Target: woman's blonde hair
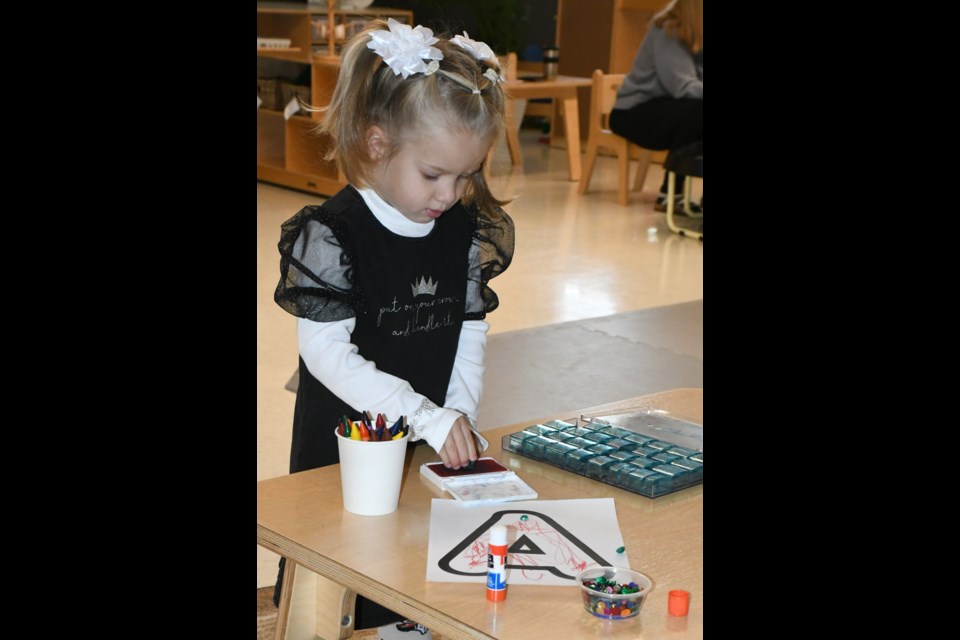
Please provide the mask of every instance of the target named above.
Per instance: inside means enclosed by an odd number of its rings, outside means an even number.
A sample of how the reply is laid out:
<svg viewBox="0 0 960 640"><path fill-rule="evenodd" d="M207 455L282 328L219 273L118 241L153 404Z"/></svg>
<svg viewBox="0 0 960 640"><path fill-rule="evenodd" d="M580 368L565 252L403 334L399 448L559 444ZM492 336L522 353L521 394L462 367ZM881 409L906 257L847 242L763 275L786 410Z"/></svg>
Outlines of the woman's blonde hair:
<svg viewBox="0 0 960 640"><path fill-rule="evenodd" d="M493 143L503 132L505 124L504 110L506 98L500 81L501 73L497 60L477 60L472 53L443 37L433 45L444 54L436 72L428 75L417 73L404 78L395 74L379 54L368 48L371 32L389 27L383 20L373 20L366 28L351 39L344 47L337 83L329 107L320 109L325 115L317 127L319 133L329 135L333 143L325 158L336 161L349 181L358 186L366 186L369 172L376 162L370 156L367 140L369 128L376 125L386 133L388 148L387 159L396 154L402 145L415 142L425 127L441 126L453 131L467 131ZM475 203L487 212L506 203L493 197L481 169L473 174L462 199L465 205Z"/></svg>
<svg viewBox="0 0 960 640"><path fill-rule="evenodd" d="M667 34L680 40L695 54L703 48L703 0L674 0L653 17L653 23Z"/></svg>

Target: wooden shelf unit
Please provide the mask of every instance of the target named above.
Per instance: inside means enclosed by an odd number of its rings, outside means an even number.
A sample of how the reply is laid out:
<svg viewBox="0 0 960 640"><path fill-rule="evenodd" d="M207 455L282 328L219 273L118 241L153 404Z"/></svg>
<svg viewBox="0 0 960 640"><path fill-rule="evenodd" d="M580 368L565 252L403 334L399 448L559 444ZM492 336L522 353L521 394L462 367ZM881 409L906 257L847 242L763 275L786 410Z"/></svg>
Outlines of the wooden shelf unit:
<svg viewBox="0 0 960 640"><path fill-rule="evenodd" d="M339 54L339 46L365 22L375 18L392 18L410 25L414 25L412 11L374 7L354 10L322 9L301 3L257 2L257 37L288 38L291 42L290 49L258 48L258 58L288 62L310 68L310 104L316 107L329 104L335 85L340 64L339 55L329 55L329 50ZM347 184L335 163L323 160L331 142L313 131L323 116L320 112L306 113L302 111L288 119L284 119L282 104L279 110L258 108L257 133L257 179L330 197ZM316 38L315 23L327 22L325 38ZM314 51L323 46L327 51Z"/></svg>

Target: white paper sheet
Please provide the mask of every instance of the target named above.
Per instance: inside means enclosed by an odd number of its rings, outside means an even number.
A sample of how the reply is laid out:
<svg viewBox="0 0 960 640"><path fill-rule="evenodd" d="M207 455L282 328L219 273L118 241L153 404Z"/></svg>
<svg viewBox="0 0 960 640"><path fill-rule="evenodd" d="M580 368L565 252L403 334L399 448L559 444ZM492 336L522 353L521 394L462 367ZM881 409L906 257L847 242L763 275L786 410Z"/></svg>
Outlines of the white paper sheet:
<svg viewBox="0 0 960 640"><path fill-rule="evenodd" d="M505 524L508 528L507 584L576 585L576 576L582 570L596 566L611 566L630 567L627 551L616 553L623 543L613 498L595 499L526 501L484 506L464 507L454 500L432 499L426 580L441 582L485 582L487 567L487 544L490 528L497 524Z"/></svg>

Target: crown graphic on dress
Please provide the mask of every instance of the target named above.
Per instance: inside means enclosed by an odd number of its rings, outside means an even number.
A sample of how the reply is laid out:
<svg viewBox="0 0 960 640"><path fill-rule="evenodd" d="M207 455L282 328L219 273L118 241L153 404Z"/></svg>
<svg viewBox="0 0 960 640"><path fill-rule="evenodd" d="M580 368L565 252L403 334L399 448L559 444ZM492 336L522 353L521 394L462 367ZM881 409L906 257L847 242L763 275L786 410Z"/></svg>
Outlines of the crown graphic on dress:
<svg viewBox="0 0 960 640"><path fill-rule="evenodd" d="M439 282L435 283L433 282L432 277L428 280L421 276L419 283L415 279L411 287L414 298L415 297L422 294L432 295L431 296L435 295Z"/></svg>

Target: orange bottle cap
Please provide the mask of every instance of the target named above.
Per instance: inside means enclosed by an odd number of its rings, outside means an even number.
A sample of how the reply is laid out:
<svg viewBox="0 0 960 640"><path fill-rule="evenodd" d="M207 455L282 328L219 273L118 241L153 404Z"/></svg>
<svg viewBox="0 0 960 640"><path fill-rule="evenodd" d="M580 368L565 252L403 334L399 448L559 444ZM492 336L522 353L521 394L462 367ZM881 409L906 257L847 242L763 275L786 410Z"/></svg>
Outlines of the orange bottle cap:
<svg viewBox="0 0 960 640"><path fill-rule="evenodd" d="M678 616L684 616L688 615L690 596L690 592L683 590L671 590L668 595L668 611L671 615Z"/></svg>

